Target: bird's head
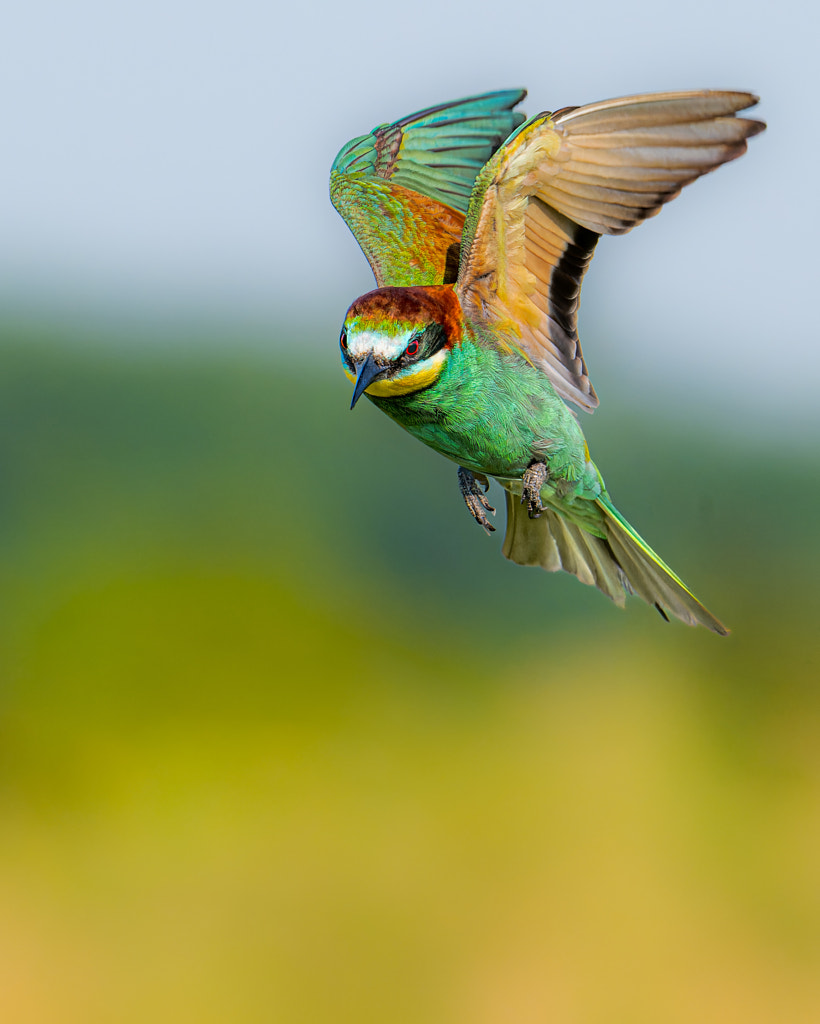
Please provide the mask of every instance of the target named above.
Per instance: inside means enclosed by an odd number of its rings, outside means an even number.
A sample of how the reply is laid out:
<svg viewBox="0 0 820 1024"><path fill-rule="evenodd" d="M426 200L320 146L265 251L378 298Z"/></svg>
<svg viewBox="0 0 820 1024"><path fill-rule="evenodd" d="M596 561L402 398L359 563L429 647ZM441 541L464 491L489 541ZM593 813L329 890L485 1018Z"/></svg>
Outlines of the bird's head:
<svg viewBox="0 0 820 1024"><path fill-rule="evenodd" d="M451 286L381 287L357 299L348 310L340 337L341 360L346 374L355 384L351 409L364 392L375 397L388 398L409 394L431 386L441 374L451 349L461 338L460 306Z"/></svg>

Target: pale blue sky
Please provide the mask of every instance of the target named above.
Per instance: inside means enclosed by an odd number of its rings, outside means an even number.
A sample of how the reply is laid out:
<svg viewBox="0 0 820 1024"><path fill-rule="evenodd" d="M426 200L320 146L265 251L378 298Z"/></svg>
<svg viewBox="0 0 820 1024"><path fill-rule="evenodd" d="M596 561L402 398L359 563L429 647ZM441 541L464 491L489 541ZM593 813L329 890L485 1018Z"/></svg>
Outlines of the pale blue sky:
<svg viewBox="0 0 820 1024"><path fill-rule="evenodd" d="M4 153L0 178L0 301L9 310L161 312L170 309L253 319L275 325L305 315L334 340L344 308L373 282L355 243L327 201L327 172L335 152L349 137L431 103L501 87L526 85L528 113L637 92L698 87L749 88L763 97L758 113L770 126L745 157L690 188L657 218L624 238L603 239L585 287L582 327L590 367L628 360L637 376L720 390L763 390L779 403L814 409L819 362L815 323L818 133L815 127L818 15L812 3L694 2L687 6L630 1L575 4L422 1L402 9L371 3L279 5L255 0L143 0L139 2L29 0L5 16L0 73ZM618 352L600 342L608 323L617 324Z"/></svg>

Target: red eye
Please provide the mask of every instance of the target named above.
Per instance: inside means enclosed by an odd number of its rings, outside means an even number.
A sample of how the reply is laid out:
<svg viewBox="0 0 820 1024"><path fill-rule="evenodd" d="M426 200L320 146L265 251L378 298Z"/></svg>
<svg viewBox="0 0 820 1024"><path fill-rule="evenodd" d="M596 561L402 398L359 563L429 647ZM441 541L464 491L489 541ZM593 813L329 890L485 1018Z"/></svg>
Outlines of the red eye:
<svg viewBox="0 0 820 1024"><path fill-rule="evenodd" d="M405 355L413 357L418 353L419 349L419 343L417 339L415 339L410 341L405 350Z"/></svg>
<svg viewBox="0 0 820 1024"><path fill-rule="evenodd" d="M347 342L347 338L346 331L342 330L340 337L340 345L343 350L347 350L348 345Z"/></svg>

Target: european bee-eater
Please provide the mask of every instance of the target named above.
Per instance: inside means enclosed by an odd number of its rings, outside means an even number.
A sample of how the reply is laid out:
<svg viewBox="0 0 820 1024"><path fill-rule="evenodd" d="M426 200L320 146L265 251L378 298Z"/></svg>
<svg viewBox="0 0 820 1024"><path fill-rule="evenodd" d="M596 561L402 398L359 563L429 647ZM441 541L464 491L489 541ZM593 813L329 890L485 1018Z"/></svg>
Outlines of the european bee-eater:
<svg viewBox="0 0 820 1024"><path fill-rule="evenodd" d="M581 282L601 234L622 234L655 213L687 184L746 151L746 140L766 126L734 115L758 102L751 93L722 91L675 92L629 97L525 117L512 109L525 97L524 89L477 96L425 110L348 142L335 159L329 184L332 202L351 228L374 273L378 288L357 299L347 311L340 337L342 365L354 386L351 409L363 393L402 427L457 464L460 491L474 519L490 533L489 476L505 488L508 524L502 554L519 564L566 570L623 605L626 593L636 593L661 612L726 635L727 629L705 608L614 507L569 402L590 413L598 404L581 350L576 327Z"/></svg>

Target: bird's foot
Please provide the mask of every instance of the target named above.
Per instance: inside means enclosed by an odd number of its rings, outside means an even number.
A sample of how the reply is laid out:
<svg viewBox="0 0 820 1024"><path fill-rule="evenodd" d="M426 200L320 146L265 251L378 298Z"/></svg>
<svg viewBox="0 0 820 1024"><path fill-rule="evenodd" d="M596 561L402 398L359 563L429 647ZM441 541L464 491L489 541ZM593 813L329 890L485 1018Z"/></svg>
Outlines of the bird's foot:
<svg viewBox="0 0 820 1024"><path fill-rule="evenodd" d="M458 467L458 481L461 494L469 511L477 522L488 534L495 532L495 528L488 520L483 510L495 514L495 510L484 495L489 488L489 480L484 474L475 474L462 467Z"/></svg>
<svg viewBox="0 0 820 1024"><path fill-rule="evenodd" d="M522 487L521 504L527 504L529 518L534 519L539 518L544 509L539 496L542 488L549 478L549 471L546 463L539 461L533 461L522 476Z"/></svg>

